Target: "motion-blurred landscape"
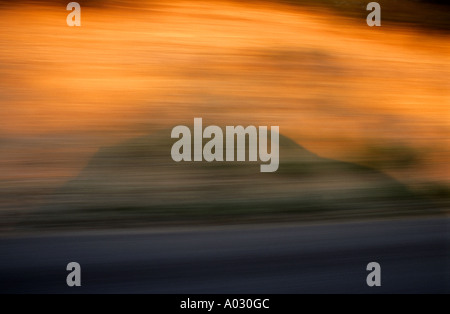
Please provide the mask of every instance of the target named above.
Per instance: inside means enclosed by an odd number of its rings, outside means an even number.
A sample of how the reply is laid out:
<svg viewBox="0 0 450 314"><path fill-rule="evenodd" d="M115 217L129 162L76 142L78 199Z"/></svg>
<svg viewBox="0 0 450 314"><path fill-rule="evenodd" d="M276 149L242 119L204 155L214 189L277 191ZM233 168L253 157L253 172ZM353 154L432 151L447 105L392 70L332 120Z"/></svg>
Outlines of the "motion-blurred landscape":
<svg viewBox="0 0 450 314"><path fill-rule="evenodd" d="M196 218L213 216L216 223L226 216L227 223L240 220L239 213L251 212L253 217L269 215L270 219L291 220L293 214L308 212L317 218L327 218L323 213L333 207L332 217L348 218L400 213L421 214L447 212L449 196L449 96L450 52L448 6L441 3L400 0L380 3L383 9L382 27L368 27L365 21L367 13L364 1L295 1L287 2L265 1L240 2L203 1L94 1L82 2L82 27L67 27L64 1L0 2L0 87L0 146L2 230L18 230L30 227L67 227L75 222L67 218L78 209L83 211L81 222L101 215L85 216L87 210L100 211L106 221L122 210L121 219L141 224L164 220L176 221L195 212ZM245 166L178 165L170 160L170 146L173 142L168 133L159 142L142 140L179 124L190 124L194 117L202 117L206 123L224 125L278 125L283 136L292 141L280 156L282 165L277 175L261 174ZM310 168L310 154L341 162L341 166L328 168L323 162ZM367 175L368 171L383 173L384 187L377 176ZM396 198L389 182L403 192ZM147 156L152 152L164 159L158 161ZM293 152L295 144L307 153Z"/></svg>
<svg viewBox="0 0 450 314"><path fill-rule="evenodd" d="M57 292L241 293L361 292L414 293L450 291L449 235L450 175L450 7L445 1L381 0L381 27L369 27L366 23L368 0L219 1L147 0L81 1L81 27L69 27L66 23L68 1L1 1L0 6L0 269L0 293ZM280 126L280 166L276 173L260 173L259 162L174 162L169 151L175 140L169 136L174 125L192 125L194 117L202 117L204 125ZM83 284L77 291L67 287L64 270L68 262L77 261L83 266ZM369 288L366 284L366 265L375 260L383 266L383 287Z"/></svg>

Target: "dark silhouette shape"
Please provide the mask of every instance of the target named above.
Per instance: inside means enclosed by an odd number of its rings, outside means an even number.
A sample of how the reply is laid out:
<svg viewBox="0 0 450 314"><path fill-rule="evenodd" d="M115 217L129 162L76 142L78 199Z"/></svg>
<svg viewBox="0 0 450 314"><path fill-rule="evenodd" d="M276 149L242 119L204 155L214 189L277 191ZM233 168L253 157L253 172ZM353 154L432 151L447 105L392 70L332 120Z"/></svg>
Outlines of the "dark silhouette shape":
<svg viewBox="0 0 450 314"><path fill-rule="evenodd" d="M184 222L188 221L229 222L263 220L290 220L294 217L313 218L341 218L422 213L428 208L427 204L408 190L405 186L379 171L358 165L319 157L288 138L280 135L280 166L276 173L260 173L260 162L173 162L170 152L172 145L176 140L170 137L171 130L164 130L151 135L129 140L115 146L100 149L80 174L57 191L53 200L46 209L54 213L59 224L96 221L102 224L136 224L166 221Z"/></svg>

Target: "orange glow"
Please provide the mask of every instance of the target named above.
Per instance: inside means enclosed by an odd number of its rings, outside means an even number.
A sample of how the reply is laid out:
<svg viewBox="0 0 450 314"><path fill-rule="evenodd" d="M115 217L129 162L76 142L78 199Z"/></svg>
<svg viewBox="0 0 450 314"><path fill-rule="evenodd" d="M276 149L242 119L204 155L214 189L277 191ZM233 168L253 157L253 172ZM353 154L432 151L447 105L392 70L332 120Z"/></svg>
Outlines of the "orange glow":
<svg viewBox="0 0 450 314"><path fill-rule="evenodd" d="M102 146L202 117L208 124L219 123L262 125L279 125L281 132L316 153L333 158L352 159L352 154L368 141L379 139L404 142L413 146L433 148L431 165L422 171L430 176L445 180L449 171L450 98L449 94L450 60L450 39L444 35L432 35L407 28L393 27L369 28L365 23L326 12L276 4L254 5L232 2L210 1L191 3L184 1L156 2L151 1L140 4L140 8L102 7L82 7L82 27L67 27L66 22L67 11L64 6L11 5L0 10L1 47L0 52L0 135L14 142L17 138L76 135L83 137L76 144L59 147L35 148L7 147L2 150L0 166L5 169L3 175L38 178L76 175L90 155ZM27 154L33 154L55 162L51 172L47 165L25 167L18 160Z"/></svg>

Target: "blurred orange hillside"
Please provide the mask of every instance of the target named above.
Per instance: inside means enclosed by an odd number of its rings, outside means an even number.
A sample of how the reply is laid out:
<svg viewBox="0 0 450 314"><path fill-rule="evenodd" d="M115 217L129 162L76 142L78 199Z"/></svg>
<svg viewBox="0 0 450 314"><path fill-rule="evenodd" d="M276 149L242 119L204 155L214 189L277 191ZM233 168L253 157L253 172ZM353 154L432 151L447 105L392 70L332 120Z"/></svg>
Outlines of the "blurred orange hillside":
<svg viewBox="0 0 450 314"><path fill-rule="evenodd" d="M137 4L120 1L93 6L82 6L81 27L67 27L65 4L10 4L0 6L0 164L3 204L33 205L44 195L78 173L100 147L176 125L192 123L194 117L202 117L205 124L279 125L281 133L321 156L377 166L373 149L400 147L417 157L417 162L405 167L381 162L390 155L381 155L379 167L401 181L413 184L424 181L449 182L450 142L450 38L446 32L428 32L413 25L388 23L379 28L369 28L364 20L356 19L325 9L257 1L247 4L230 1L141 1ZM20 198L27 191L29 198Z"/></svg>

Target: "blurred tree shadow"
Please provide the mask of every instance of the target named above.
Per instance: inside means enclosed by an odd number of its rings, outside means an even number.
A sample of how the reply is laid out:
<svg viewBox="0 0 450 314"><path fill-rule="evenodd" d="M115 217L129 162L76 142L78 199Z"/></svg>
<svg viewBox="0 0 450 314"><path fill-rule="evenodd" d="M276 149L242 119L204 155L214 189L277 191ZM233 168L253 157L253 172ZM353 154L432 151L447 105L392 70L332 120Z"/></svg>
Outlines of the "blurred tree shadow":
<svg viewBox="0 0 450 314"><path fill-rule="evenodd" d="M27 221L42 227L125 227L174 224L205 224L244 223L284 221L294 222L325 219L337 219L341 220L431 214L440 212L429 201L412 192L405 186L382 172L360 165L320 157L280 134L280 163L278 171L271 173L260 173L260 162L174 162L171 157L171 148L176 139L171 139L169 130L164 130L150 135L132 139L111 147L102 148L92 158L78 176L56 191L51 201Z"/></svg>

